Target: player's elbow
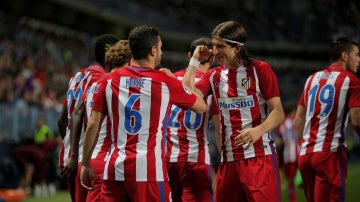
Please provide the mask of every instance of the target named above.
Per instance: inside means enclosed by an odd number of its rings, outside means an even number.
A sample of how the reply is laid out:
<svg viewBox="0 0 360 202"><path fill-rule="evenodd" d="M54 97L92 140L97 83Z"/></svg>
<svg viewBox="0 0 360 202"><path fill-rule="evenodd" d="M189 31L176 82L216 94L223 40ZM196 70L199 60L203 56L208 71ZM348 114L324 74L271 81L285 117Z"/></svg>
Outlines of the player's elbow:
<svg viewBox="0 0 360 202"><path fill-rule="evenodd" d="M204 100L200 99L197 99L197 100L191 109L192 110L197 113L200 113L201 114L205 112L206 110L206 102L205 104Z"/></svg>
<svg viewBox="0 0 360 202"><path fill-rule="evenodd" d="M356 118L358 119L352 119L352 123L353 127L358 128L360 128L360 118Z"/></svg>
<svg viewBox="0 0 360 202"><path fill-rule="evenodd" d="M279 120L279 122L282 123L285 119L285 114L283 110L281 110L279 114L279 118L278 116Z"/></svg>
<svg viewBox="0 0 360 202"><path fill-rule="evenodd" d="M89 120L89 122L88 122L85 134L85 136L87 136L91 135L96 134L96 133L98 130L98 126L99 124L94 121Z"/></svg>
<svg viewBox="0 0 360 202"><path fill-rule="evenodd" d="M206 104L202 105L197 111L197 113L204 113L206 110Z"/></svg>
<svg viewBox="0 0 360 202"><path fill-rule="evenodd" d="M360 118L355 119L357 120L353 120L353 118L351 122L354 129L359 136L360 136Z"/></svg>

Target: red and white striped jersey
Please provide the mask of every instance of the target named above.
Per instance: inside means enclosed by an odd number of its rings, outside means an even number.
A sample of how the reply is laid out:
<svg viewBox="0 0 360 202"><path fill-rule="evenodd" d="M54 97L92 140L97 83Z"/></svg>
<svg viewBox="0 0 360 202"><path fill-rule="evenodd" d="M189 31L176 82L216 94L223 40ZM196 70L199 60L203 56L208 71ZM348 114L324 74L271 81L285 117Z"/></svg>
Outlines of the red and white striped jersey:
<svg viewBox="0 0 360 202"><path fill-rule="evenodd" d="M111 130L111 124L110 117L106 116L101 125L97 142L95 146L92 154L91 159L96 159L105 161L107 159L109 152L111 144L111 138L110 134ZM85 103L85 112L86 110L84 121L85 129L88 121L91 115L92 106L94 102L93 97L94 93L97 93L98 91L99 86L98 82L94 82L88 90L86 94ZM83 139L83 136L80 138Z"/></svg>
<svg viewBox="0 0 360 202"><path fill-rule="evenodd" d="M144 67L130 66L126 68L121 68L113 72L99 82L98 92L95 91L93 109L106 114L110 117L111 123L111 134L112 144L110 154L105 166L104 175L104 180L133 181L168 181L165 163L164 138L165 131L163 126L165 119L165 115L169 113L171 105L175 104L185 109L189 109L195 103L197 96L192 93L175 78L167 76L164 72L150 68Z"/></svg>
<svg viewBox="0 0 360 202"><path fill-rule="evenodd" d="M345 135L345 131L348 115L348 110L352 107L360 107L360 80L351 73L345 70L340 66L336 65L332 65L321 71L315 73L308 78L306 82L301 96L298 103L306 108L306 119L304 127L302 144L300 150L300 155L323 151L328 152L336 152L339 147L346 147Z"/></svg>
<svg viewBox="0 0 360 202"><path fill-rule="evenodd" d="M238 130L255 127L262 123L267 118L268 112L265 101L271 98L280 96L276 75L274 73L268 63L254 59L248 67L241 66L233 70L222 66L216 68L211 72L207 74L200 80L195 85L205 94L211 86L217 104L222 124L222 161L225 162L255 157L257 156L270 155L276 152L274 148L274 142L271 138L270 132L265 134L251 146L245 150L245 146L235 146L234 138L238 135Z"/></svg>
<svg viewBox="0 0 360 202"><path fill-rule="evenodd" d="M297 158L299 151L299 147L295 131L295 118L292 114L286 117L286 118L280 125L277 129L276 134L279 138L281 138L284 143L284 151L283 155L284 163L286 163L297 162Z"/></svg>
<svg viewBox="0 0 360 202"><path fill-rule="evenodd" d="M105 74L105 70L101 66L97 65L92 65L84 69L83 69L72 76L69 82L68 86L67 97L65 101L63 106L67 108L68 118L68 125L66 129L66 134L64 138L60 149L59 156L59 165L62 166L66 163L70 155L70 127L71 117L74 110L76 106L83 96L83 94L92 83L100 78ZM82 153L82 145L79 145L79 157Z"/></svg>
<svg viewBox="0 0 360 202"><path fill-rule="evenodd" d="M171 111L167 125L167 131L166 135L167 139L166 143L167 147L166 154L166 162L191 162L204 163L210 165L210 156L209 152L207 136L207 132L209 120L212 115L210 109L212 98L211 94L204 99L207 104L207 109L205 113L201 114L196 113L190 110L183 110L175 105L172 106ZM187 70L182 70L175 73L174 72L174 76L181 81L182 81L184 75ZM198 70L196 74L196 81L205 73L199 70Z"/></svg>

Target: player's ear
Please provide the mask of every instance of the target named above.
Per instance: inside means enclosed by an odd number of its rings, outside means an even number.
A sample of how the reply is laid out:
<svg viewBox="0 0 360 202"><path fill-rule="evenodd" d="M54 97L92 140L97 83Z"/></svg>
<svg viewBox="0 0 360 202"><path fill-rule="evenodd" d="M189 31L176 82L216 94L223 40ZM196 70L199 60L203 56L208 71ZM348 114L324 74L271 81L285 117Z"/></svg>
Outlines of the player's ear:
<svg viewBox="0 0 360 202"><path fill-rule="evenodd" d="M239 52L240 52L241 48L242 50L242 45L238 44L236 44L236 51Z"/></svg>
<svg viewBox="0 0 360 202"><path fill-rule="evenodd" d="M347 61L348 59L348 53L345 51L344 50L341 54L341 60L343 61Z"/></svg>
<svg viewBox="0 0 360 202"><path fill-rule="evenodd" d="M192 56L191 52L187 52L189 53L187 55L189 60L190 60Z"/></svg>
<svg viewBox="0 0 360 202"><path fill-rule="evenodd" d="M156 54L157 49L155 45L151 47L150 50L150 54L151 56L155 56Z"/></svg>

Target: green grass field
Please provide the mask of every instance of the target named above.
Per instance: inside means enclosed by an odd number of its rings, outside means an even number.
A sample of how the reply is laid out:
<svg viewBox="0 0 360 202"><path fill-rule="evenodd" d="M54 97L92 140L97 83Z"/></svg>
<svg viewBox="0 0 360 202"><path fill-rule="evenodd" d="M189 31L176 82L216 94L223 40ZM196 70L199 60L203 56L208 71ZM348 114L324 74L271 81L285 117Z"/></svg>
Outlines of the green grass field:
<svg viewBox="0 0 360 202"><path fill-rule="evenodd" d="M349 202L354 202L359 201L360 195L359 186L360 188L360 163L350 163L348 169L347 187L346 190L346 201ZM301 188L297 188L297 192L298 202L306 202L305 196L303 191ZM286 183L284 179L282 179L282 188L283 202L287 202L289 201L287 197L286 188Z"/></svg>
<svg viewBox="0 0 360 202"><path fill-rule="evenodd" d="M350 163L348 169L347 190L346 189L347 194L346 199L347 202L352 202L359 201L360 195L359 186L360 188L360 163ZM69 193L66 191L58 191L56 195L50 197L44 198L35 198L31 196L29 196L22 202L50 202L48 201L55 202L67 202L71 201L70 198ZM286 195L286 184L285 180L282 180L282 188L283 202L287 202L289 201ZM304 194L302 189L298 188L297 189L298 202L306 202Z"/></svg>

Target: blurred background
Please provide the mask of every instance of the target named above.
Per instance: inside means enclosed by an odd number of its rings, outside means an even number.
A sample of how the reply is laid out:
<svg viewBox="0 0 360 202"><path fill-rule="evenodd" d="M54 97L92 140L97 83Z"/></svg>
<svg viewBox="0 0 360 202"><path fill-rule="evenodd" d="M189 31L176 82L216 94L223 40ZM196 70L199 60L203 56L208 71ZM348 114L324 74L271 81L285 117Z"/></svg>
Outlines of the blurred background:
<svg viewBox="0 0 360 202"><path fill-rule="evenodd" d="M105 33L115 34L124 39L132 27L142 24L152 24L160 29L163 42L163 53L162 66L167 67L174 71L185 68L187 61L186 56L191 40L203 36L209 36L214 27L222 21L235 20L243 24L248 34L248 40L245 45L251 55L270 63L278 77L282 101L298 101L305 79L312 73L329 65L328 52L328 43L339 36L349 36L360 43L360 1L356 0L231 0L224 1L210 0L83 0L3 0L0 3L0 187L17 187L23 170L16 159L12 158L12 152L20 145L30 143L38 127L37 122L41 117L54 135L54 139L60 142L57 121L66 93L68 80L72 74L94 62L93 43L96 36ZM351 161L359 161L359 138L349 128L349 152ZM54 155L46 156L54 162L52 180L59 187L58 171L56 167L56 149Z"/></svg>

